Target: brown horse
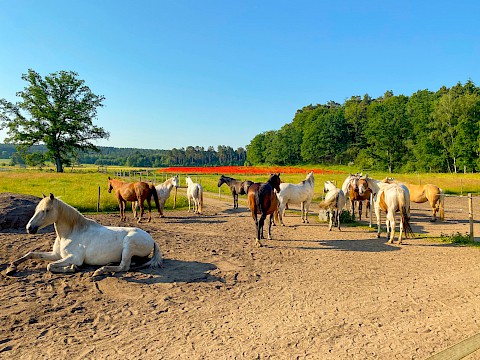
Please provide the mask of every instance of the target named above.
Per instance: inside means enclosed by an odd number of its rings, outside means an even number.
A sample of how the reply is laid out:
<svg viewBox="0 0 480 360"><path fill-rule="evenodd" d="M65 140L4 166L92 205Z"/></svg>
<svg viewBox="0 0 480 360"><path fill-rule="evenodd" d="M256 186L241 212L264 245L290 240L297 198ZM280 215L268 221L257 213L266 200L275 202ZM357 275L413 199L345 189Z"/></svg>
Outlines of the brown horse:
<svg viewBox="0 0 480 360"><path fill-rule="evenodd" d="M272 174L266 183L254 183L248 187L248 202L252 217L254 219L256 228L256 245L260 247L262 246L260 241L263 237L263 230L265 219L270 214L268 230L268 239L271 240L271 228L274 214L278 223L278 209L279 203L274 190L278 192L280 191L280 179L279 174ZM258 220L257 215L260 214L260 219Z"/></svg>
<svg viewBox="0 0 480 360"><path fill-rule="evenodd" d="M363 206L362 201L366 201L366 215L368 219L368 213L371 205L370 202L370 196L372 192L368 185L368 181L364 177L357 175L352 177L348 187L348 195L351 203L352 215L353 219L355 216L355 202L359 202L358 209L359 221L361 221L362 210Z"/></svg>
<svg viewBox="0 0 480 360"><path fill-rule="evenodd" d="M407 187L410 193L410 198L412 202L419 203L426 203L428 200L432 209L432 222L436 221L436 215L438 211L441 222L444 220L444 194L442 190L438 186L431 184L420 185L406 184Z"/></svg>
<svg viewBox="0 0 480 360"><path fill-rule="evenodd" d="M151 222L151 197L153 196L156 206L160 214L160 207L157 192L153 184L151 184L144 182L137 182L129 183L108 177L108 191L110 194L112 190L115 190L115 194L120 208L121 221L126 221L125 210L127 201L132 201L132 209L137 220L137 224L141 222L144 212L144 201L147 200L148 210L148 222ZM140 216L137 219L136 207L136 201L140 208Z"/></svg>

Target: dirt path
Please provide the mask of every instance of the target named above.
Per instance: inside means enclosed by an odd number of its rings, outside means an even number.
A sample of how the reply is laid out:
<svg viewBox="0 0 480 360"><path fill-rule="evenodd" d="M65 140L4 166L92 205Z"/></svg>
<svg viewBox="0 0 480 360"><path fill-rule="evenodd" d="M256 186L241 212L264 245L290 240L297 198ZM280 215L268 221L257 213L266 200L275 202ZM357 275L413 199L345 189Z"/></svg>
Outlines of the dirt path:
<svg viewBox="0 0 480 360"><path fill-rule="evenodd" d="M273 240L264 248L254 247L254 225L242 199L239 210L231 210L231 198L208 197L204 214L199 216L183 211L168 212L166 217L140 226L152 234L164 253L165 267L158 271L131 272L91 281L92 267L72 275L57 275L46 272L43 261L30 261L21 266L15 277L3 276L8 262L32 249L50 250L54 238L53 234L30 235L0 232L0 257L2 283L0 293L0 357L31 359L47 358L200 359L423 359L480 331L480 249L446 245L425 238L407 239L403 246L389 245L367 227L345 227L343 232L328 232L326 224L311 215L310 224L302 225L296 214L289 214L285 220L287 226L272 228ZM413 211L414 231L419 234L436 234L469 231L461 203L447 200L447 222L430 224L427 206L415 205ZM104 225L121 225L118 214L91 216ZM469 359L480 359L479 351ZM135 225L129 212L129 225Z"/></svg>

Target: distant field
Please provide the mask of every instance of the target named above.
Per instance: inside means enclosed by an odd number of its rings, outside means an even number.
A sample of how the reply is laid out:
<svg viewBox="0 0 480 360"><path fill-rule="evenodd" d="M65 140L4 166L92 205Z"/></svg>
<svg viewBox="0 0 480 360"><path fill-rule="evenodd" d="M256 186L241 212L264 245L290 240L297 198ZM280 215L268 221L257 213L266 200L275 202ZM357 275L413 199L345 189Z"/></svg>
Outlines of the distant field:
<svg viewBox="0 0 480 360"><path fill-rule="evenodd" d="M107 176L118 177L119 173L125 173L131 175L124 180L129 181L153 181L159 184L175 174L150 169L138 169L115 167L108 167L106 173L98 172L98 166L85 166L65 169L65 173L56 173L51 169L39 170L22 169L8 166L0 168L0 192L12 192L40 196L51 192L83 212L95 212L97 208L98 193L100 188L100 211L108 212L117 211L118 206L114 195L107 192ZM389 175L400 181L418 184L433 183L441 187L447 193L454 194L469 193L480 194L480 174L390 174L378 172L372 172L368 175L377 179L381 179ZM339 188L350 171L345 168L330 168L331 172L323 173L319 167L299 169L299 173L282 174L282 168L276 168L280 170L282 182L298 183L305 179L307 170L315 170L315 202L323 197L323 183L327 180L334 180ZM185 187L185 176L190 175L195 182L201 183L206 192L228 196L231 194L229 188L224 184L219 190L217 186L219 174L204 174L201 167L196 171L192 168L190 173L179 174L181 187ZM268 173L252 175L222 173L235 178L260 182L265 182L268 178ZM177 207L183 207L188 204L183 194L177 198ZM173 196L167 203L167 209L172 208L173 204Z"/></svg>

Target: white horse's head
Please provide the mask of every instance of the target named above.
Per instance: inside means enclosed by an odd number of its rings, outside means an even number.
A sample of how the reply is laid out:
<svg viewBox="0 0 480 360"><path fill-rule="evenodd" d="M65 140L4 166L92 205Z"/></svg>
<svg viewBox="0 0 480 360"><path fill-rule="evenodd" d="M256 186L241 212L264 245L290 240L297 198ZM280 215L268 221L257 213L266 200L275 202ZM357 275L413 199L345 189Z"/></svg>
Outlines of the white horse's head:
<svg viewBox="0 0 480 360"><path fill-rule="evenodd" d="M179 178L177 174L176 176L172 177L172 185L176 187L178 187L180 185L179 182Z"/></svg>
<svg viewBox="0 0 480 360"><path fill-rule="evenodd" d="M336 187L333 183L332 181L326 181L324 184L324 193L326 193L331 190L335 188Z"/></svg>
<svg viewBox="0 0 480 360"><path fill-rule="evenodd" d="M186 182L187 186L193 183L192 179L188 176L187 176L185 180L186 180Z"/></svg>
<svg viewBox="0 0 480 360"><path fill-rule="evenodd" d="M51 192L48 197L44 196L44 197L39 203L36 207L34 214L26 226L26 229L29 234L36 234L38 230L52 224L57 220L58 216L58 201Z"/></svg>

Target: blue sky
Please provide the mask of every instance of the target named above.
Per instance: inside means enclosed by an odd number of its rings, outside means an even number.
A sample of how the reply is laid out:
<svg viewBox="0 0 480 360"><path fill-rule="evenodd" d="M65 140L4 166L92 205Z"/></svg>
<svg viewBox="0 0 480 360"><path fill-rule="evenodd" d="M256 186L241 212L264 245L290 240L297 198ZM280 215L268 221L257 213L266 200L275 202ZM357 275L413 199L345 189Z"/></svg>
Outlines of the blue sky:
<svg viewBox="0 0 480 360"><path fill-rule="evenodd" d="M0 97L13 102L19 100L14 94L27 85L20 77L31 68L43 76L61 70L76 71L94 93L107 97L95 123L110 132L110 140L95 143L102 146L166 149L194 146L219 146L246 147L255 135L268 130L276 130L292 120L297 109L309 104L325 103L331 100L342 103L352 95L378 97L391 90L396 94L410 95L420 89L437 90L444 85L449 87L469 79L480 86L480 28L478 24L480 2L476 1L278 1L175 0L140 1L106 0L102 1L0 0ZM5 138L5 132L0 131L0 143Z"/></svg>

